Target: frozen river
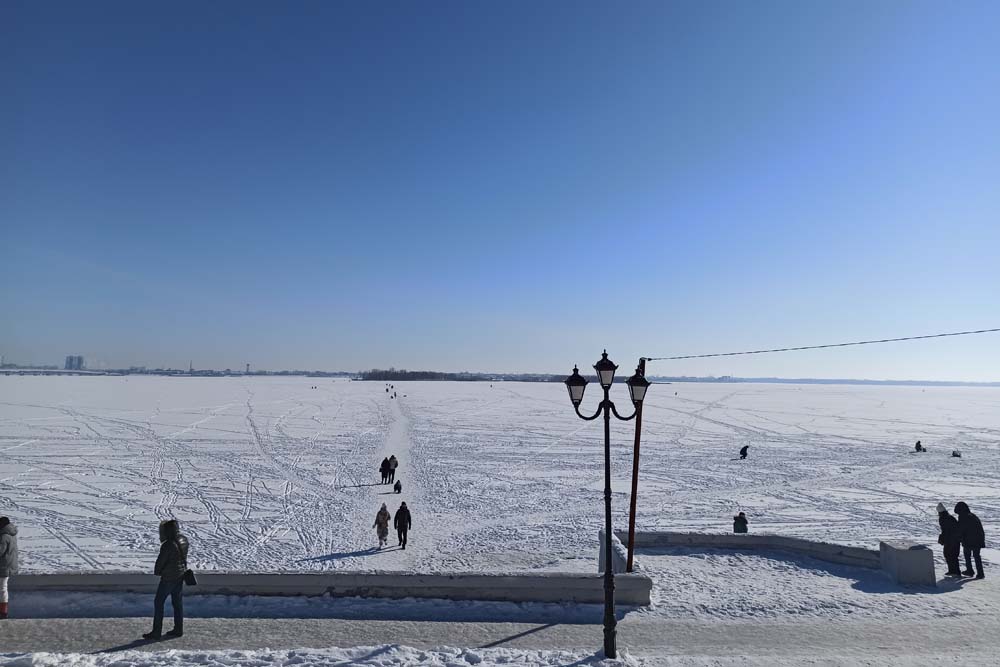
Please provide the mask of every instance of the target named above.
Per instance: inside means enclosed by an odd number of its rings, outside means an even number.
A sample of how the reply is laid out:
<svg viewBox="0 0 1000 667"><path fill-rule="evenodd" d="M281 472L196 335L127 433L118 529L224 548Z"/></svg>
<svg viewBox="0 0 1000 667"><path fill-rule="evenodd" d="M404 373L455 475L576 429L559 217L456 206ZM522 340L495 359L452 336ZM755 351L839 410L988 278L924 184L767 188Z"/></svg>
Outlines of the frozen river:
<svg viewBox="0 0 1000 667"><path fill-rule="evenodd" d="M192 541L191 564L198 569L291 570L335 568L424 571L569 569L593 571L602 516L603 462L601 424L581 421L574 414L561 384L497 383L396 383L397 400L391 399L381 383L308 378L172 378L134 377L0 377L0 510L19 525L24 570L149 569L157 551L156 523L176 516ZM645 528L728 531L735 511L747 512L751 528L870 547L888 536L934 542L938 533L934 505L965 499L985 522L988 541L1000 528L1000 389L736 384L653 385L645 408L638 524ZM383 501L394 511L404 499L412 509L414 525L407 550L374 551L374 514ZM626 526L633 424L612 424L616 524ZM400 459L401 496L378 484L377 464L391 452ZM630 410L624 386L615 386L613 397ZM924 454L911 453L918 438L931 450ZM751 446L747 461L734 460L745 443ZM961 449L962 459L950 458L951 449Z"/></svg>

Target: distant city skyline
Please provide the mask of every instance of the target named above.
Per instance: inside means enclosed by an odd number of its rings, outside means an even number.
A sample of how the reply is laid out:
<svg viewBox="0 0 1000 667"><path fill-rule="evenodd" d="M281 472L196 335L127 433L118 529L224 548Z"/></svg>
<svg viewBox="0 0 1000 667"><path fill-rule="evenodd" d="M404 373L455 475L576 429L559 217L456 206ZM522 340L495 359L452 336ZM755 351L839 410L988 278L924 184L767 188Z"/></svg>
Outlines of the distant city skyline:
<svg viewBox="0 0 1000 667"><path fill-rule="evenodd" d="M1000 3L817 3L494 3L455 1L378 6L341 3L35 3L11 0L0 9L0 224L0 350L8 361L63 363L67 355L83 355L88 367L253 368L355 370L389 366L419 370L559 373L592 365L604 348L629 373L639 356L670 356L922 334L997 326L1000 319L1000 39ZM1000 381L1000 335L857 348L650 364L651 375Z"/></svg>

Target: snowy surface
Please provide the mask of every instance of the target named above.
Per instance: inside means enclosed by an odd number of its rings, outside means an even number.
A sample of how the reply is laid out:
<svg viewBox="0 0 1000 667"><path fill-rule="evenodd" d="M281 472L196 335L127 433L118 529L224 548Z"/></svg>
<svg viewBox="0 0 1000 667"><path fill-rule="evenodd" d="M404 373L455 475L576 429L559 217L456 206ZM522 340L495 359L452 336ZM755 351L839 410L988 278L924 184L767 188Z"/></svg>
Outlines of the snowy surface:
<svg viewBox="0 0 1000 667"><path fill-rule="evenodd" d="M207 667L344 667L348 665L380 667L493 667L515 665L545 667L550 666L609 667L654 664L627 657L614 661L574 652L509 649L458 649L443 647L434 651L387 645L344 649L276 651L169 651L152 653L122 652L106 655L34 653L18 655L0 654L0 665L7 667L157 667L175 667L185 665L201 665Z"/></svg>
<svg viewBox="0 0 1000 667"><path fill-rule="evenodd" d="M977 664L988 663L989 656L967 654L899 656L881 654L874 658L820 657L810 655L749 657L697 656L671 656L637 657L621 652L618 660L603 659L598 655L574 651L516 649L464 649L443 647L431 650L417 649L395 645L340 649L324 649L229 651L180 651L146 652L128 651L99 655L55 653L0 654L0 667L177 667L195 665L206 667L542 667L819 667L827 666L910 667L933 665L962 665L969 657Z"/></svg>
<svg viewBox="0 0 1000 667"><path fill-rule="evenodd" d="M177 516L192 541L191 562L198 569L286 570L347 569L419 571L594 570L602 508L603 462L600 425L576 418L560 384L498 383L396 383L397 400L390 399L382 384L310 378L0 377L0 509L19 524L23 570L149 569L157 551L156 521ZM645 412L638 524L640 528L729 531L734 512L746 511L753 531L767 531L875 548L881 538L906 538L934 544L938 532L934 504L966 499L984 521L989 542L1000 528L1000 388L676 384L651 387ZM402 499L412 508L414 524L409 549L375 552L372 521L382 501L394 510ZM625 526L633 424L615 423L612 430L616 524ZM377 483L377 465L389 452L398 455L404 492L399 497ZM624 386L612 391L623 410L628 403ZM751 445L749 460L732 460L743 444ZM924 454L911 453L918 438L931 450ZM963 450L961 460L946 456L954 448Z"/></svg>
<svg viewBox="0 0 1000 667"><path fill-rule="evenodd" d="M779 551L744 552L718 549L671 548L639 551L641 566L654 580L651 606L638 611L639 616L710 621L784 621L889 619L920 622L967 615L1000 614L1000 592L994 580L942 579L937 587L900 587L880 571L828 563L798 554Z"/></svg>

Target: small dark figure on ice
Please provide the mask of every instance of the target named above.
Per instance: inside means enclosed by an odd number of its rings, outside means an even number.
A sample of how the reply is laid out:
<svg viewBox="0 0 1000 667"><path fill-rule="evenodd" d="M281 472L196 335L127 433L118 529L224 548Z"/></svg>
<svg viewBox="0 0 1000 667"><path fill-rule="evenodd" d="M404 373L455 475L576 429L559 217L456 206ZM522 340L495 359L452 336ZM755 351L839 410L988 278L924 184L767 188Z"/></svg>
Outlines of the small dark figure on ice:
<svg viewBox="0 0 1000 667"><path fill-rule="evenodd" d="M407 542L407 533L412 525L411 514L404 501L402 502L394 517L394 527L396 528L400 547L405 550Z"/></svg>
<svg viewBox="0 0 1000 667"><path fill-rule="evenodd" d="M395 478L395 473L398 466L398 461L395 456L396 455L391 455L388 460L388 477L387 481L391 484Z"/></svg>
<svg viewBox="0 0 1000 667"><path fill-rule="evenodd" d="M162 521L159 526L160 550L154 568L154 574L160 576L160 582L154 600L154 616L152 632L143 634L143 639L159 639L161 635L166 597L170 596L174 617L174 628L165 634L171 637L181 637L183 633L183 588L188 571L187 558L189 547L188 539L180 533L178 522L174 519Z"/></svg>
<svg viewBox="0 0 1000 667"><path fill-rule="evenodd" d="M952 454L951 452L951 457L957 458L961 458L962 456L961 452L957 450L953 450Z"/></svg>
<svg viewBox="0 0 1000 667"><path fill-rule="evenodd" d="M922 446L921 441L918 440L915 445L915 451L918 452L925 452L928 450Z"/></svg>
<svg viewBox="0 0 1000 667"><path fill-rule="evenodd" d="M738 512L740 513L733 518L733 533L748 533L748 520L744 512Z"/></svg>
<svg viewBox="0 0 1000 667"><path fill-rule="evenodd" d="M746 459L748 455L749 445L746 445L741 448L739 453L740 455L740 460L742 460Z"/></svg>
<svg viewBox="0 0 1000 667"><path fill-rule="evenodd" d="M985 536L983 527L979 518L973 513L965 502L957 502L954 512L958 515L958 525L960 540L963 548L966 568L962 575L969 577L975 576L976 579L984 579L985 575L980 550L985 547ZM974 573L972 567L973 559L977 570Z"/></svg>
<svg viewBox="0 0 1000 667"><path fill-rule="evenodd" d="M381 464L379 469L381 474L381 483L383 484L388 483L389 479L389 472L390 464L388 458L384 458Z"/></svg>
<svg viewBox="0 0 1000 667"><path fill-rule="evenodd" d="M943 554L947 564L946 576L960 577L959 553L961 544L958 520L948 512L943 503L938 503L937 508L939 524L941 531L938 541L943 547Z"/></svg>
<svg viewBox="0 0 1000 667"><path fill-rule="evenodd" d="M394 485L393 487L394 493L399 494L401 493L402 489L402 485L400 480L396 480Z"/></svg>

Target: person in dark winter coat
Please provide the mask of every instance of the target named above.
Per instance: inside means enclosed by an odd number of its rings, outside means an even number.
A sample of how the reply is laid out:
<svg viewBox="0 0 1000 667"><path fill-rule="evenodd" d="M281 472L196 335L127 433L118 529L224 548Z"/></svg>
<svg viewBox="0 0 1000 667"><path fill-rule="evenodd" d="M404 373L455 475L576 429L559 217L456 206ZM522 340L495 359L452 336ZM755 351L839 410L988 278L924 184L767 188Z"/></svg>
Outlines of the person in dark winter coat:
<svg viewBox="0 0 1000 667"><path fill-rule="evenodd" d="M8 584L9 578L18 572L18 562L17 527L11 523L9 517L0 517L0 619L7 619L9 608Z"/></svg>
<svg viewBox="0 0 1000 667"><path fill-rule="evenodd" d="M740 455L740 459L742 460L747 458L748 454L749 445L746 445L741 448L739 453Z"/></svg>
<svg viewBox="0 0 1000 667"><path fill-rule="evenodd" d="M959 560L960 543L959 521L949 513L943 503L938 503L937 508L938 516L941 533L938 540L943 547L944 555L948 568L945 576L961 576Z"/></svg>
<svg viewBox="0 0 1000 667"><path fill-rule="evenodd" d="M389 473L389 466L390 466L388 458L384 458L380 466L381 478L381 483L383 484L388 483Z"/></svg>
<svg viewBox="0 0 1000 667"><path fill-rule="evenodd" d="M748 520L744 512L740 512L733 520L733 533L748 533Z"/></svg>
<svg viewBox="0 0 1000 667"><path fill-rule="evenodd" d="M388 482L391 483L394 481L395 476L395 472L398 466L398 461L395 456L396 455L391 455L388 460L389 467L388 474Z"/></svg>
<svg viewBox="0 0 1000 667"><path fill-rule="evenodd" d="M407 542L407 533L412 525L411 513L403 501L394 516L394 526L397 532L400 547L405 550Z"/></svg>
<svg viewBox="0 0 1000 667"><path fill-rule="evenodd" d="M922 452L926 451L923 447L921 443L922 442L918 440L915 445L915 451L918 452Z"/></svg>
<svg viewBox="0 0 1000 667"><path fill-rule="evenodd" d="M963 548L966 566L963 576L974 576L979 580L985 577L980 550L985 547L985 536L983 527L979 518L973 513L965 502L958 502L955 507L955 512L958 516L958 523L960 539ZM974 558L976 566L976 573L971 569Z"/></svg>
<svg viewBox="0 0 1000 667"><path fill-rule="evenodd" d="M166 636L177 637L183 636L183 595L184 577L188 570L187 559L189 547L188 539L181 534L177 520L171 519L160 522L159 535L161 543L159 554L154 567L154 574L160 576L160 582L154 600L154 618L152 631L143 635L144 639L157 639L161 637L165 600L170 595L174 616L174 628Z"/></svg>
<svg viewBox="0 0 1000 667"><path fill-rule="evenodd" d="M396 480L394 485L393 488L394 492L397 494L401 493L402 489L402 485L400 480Z"/></svg>

